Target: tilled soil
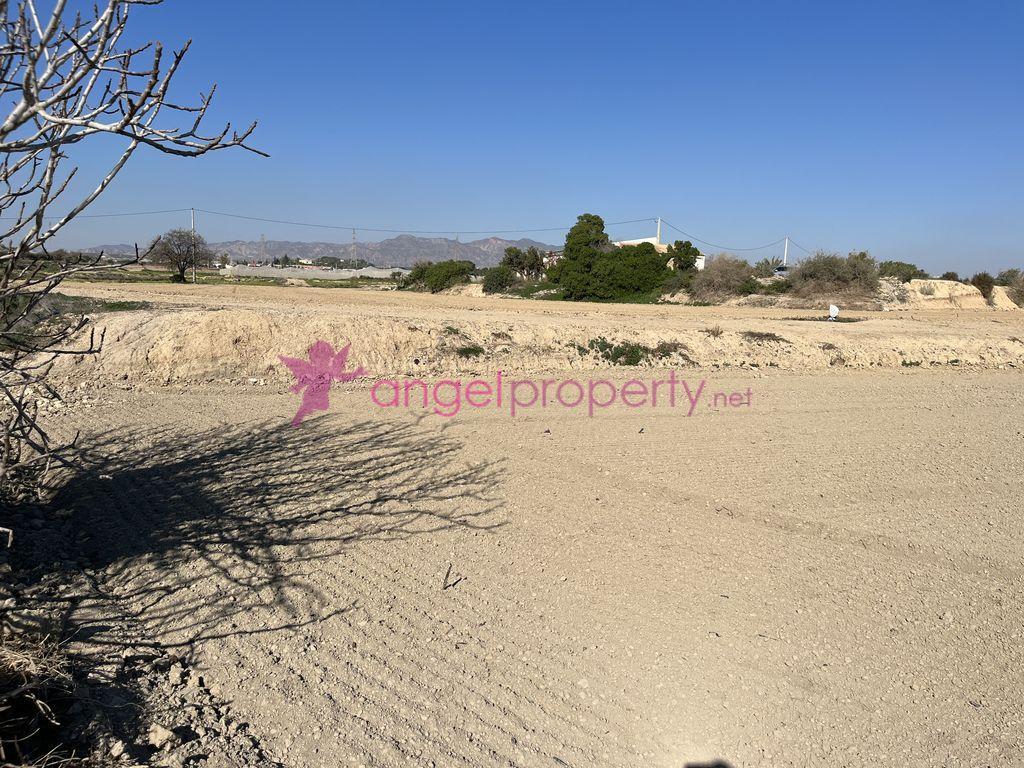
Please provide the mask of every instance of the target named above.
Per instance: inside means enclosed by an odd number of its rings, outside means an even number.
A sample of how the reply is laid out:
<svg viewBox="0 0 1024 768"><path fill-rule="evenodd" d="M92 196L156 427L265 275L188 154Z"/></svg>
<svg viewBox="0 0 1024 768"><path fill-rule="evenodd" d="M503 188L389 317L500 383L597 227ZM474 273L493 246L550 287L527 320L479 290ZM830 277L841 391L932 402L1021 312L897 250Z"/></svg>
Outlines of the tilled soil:
<svg viewBox="0 0 1024 768"><path fill-rule="evenodd" d="M181 654L226 721L246 723L245 736L268 757L290 766L681 766L722 760L734 766L969 765L1014 766L1024 763L1024 706L1021 702L1024 536L1018 485L1024 465L1023 389L1018 371L894 370L707 374L714 391L755 390L751 407L685 411L614 406L591 418L572 410L534 410L512 420L507 413L480 408L451 418L375 408L365 386L336 386L329 411L290 428L298 397L278 386L195 385L147 390L103 385L55 414L63 429L80 428L91 468L66 486L56 501L79 533L89 573L105 598L92 609L132 624L163 654Z"/></svg>

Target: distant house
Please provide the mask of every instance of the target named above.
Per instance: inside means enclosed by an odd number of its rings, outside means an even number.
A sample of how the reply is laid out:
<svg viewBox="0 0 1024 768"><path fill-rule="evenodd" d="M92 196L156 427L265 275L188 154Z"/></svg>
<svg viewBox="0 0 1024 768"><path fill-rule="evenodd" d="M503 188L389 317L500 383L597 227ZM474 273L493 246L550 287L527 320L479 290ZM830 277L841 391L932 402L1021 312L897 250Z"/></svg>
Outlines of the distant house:
<svg viewBox="0 0 1024 768"><path fill-rule="evenodd" d="M629 240L618 241L613 243L614 246L619 247L637 245L645 243L649 243L654 245L657 252L662 253L666 253L668 250L668 244L663 244L655 237L648 238L644 238Z"/></svg>

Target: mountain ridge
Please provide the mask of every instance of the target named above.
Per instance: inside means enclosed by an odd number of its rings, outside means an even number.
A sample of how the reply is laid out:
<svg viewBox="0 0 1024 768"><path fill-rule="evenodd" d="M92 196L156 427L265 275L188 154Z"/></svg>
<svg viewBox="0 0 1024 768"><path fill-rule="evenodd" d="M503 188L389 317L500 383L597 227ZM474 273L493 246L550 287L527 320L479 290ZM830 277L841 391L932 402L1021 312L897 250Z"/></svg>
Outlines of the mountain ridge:
<svg viewBox="0 0 1024 768"><path fill-rule="evenodd" d="M517 247L524 250L530 247L536 247L544 251L552 250L557 247L527 238L514 240L492 237L465 242L446 238L431 238L412 235L400 235L383 241L373 242L335 243L316 241L293 241L275 240L257 241L233 240L209 243L209 247L217 254L227 253L232 262L247 262L280 258L286 255L293 259L316 259L326 257L345 259L361 259L379 267L409 267L419 261L469 260L479 267L489 267L499 263L507 247ZM110 256L134 255L136 246L127 244L107 244L81 250L85 253L103 253Z"/></svg>

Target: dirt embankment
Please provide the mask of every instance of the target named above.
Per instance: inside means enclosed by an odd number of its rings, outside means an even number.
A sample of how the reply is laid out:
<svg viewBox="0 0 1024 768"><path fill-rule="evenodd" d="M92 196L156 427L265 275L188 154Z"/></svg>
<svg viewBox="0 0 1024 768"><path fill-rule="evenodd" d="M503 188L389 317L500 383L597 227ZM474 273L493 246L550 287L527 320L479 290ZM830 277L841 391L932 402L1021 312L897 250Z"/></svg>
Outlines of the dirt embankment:
<svg viewBox="0 0 1024 768"><path fill-rule="evenodd" d="M433 376L498 371L599 370L616 366L609 356L594 348L602 338L615 348L633 345L642 365L655 367L812 369L929 366L1024 367L1024 315L979 310L906 313L861 312L833 324L816 312L742 307L688 307L570 304L456 296L439 297L396 293L381 294L335 289L233 289L218 292L187 287L170 290L125 286L69 287L67 292L132 298L153 300L153 309L97 315L94 323L107 329L104 350L94 357L62 360L57 372L78 378L93 377L162 383L253 378L284 381L291 377L278 360L279 355L300 356L319 338L338 346L351 342L353 360L376 376L407 375Z"/></svg>

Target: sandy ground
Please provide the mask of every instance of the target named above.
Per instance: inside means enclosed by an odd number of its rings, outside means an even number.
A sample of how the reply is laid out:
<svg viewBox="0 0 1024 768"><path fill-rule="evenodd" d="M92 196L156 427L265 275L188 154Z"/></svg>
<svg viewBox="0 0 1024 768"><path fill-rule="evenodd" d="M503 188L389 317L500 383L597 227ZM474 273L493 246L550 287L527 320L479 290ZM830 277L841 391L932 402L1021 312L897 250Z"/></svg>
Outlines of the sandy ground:
<svg viewBox="0 0 1024 768"><path fill-rule="evenodd" d="M794 345L836 342L885 360L893 347L948 345L952 356L982 355L967 367L792 365L792 371L691 366L680 374L709 384L692 417L684 409L609 407L592 418L571 409L532 409L513 419L500 409L469 409L452 418L373 406L367 384L336 386L329 411L291 429L298 398L274 375L263 386L192 382L196 369L166 368L154 384L110 350L99 364L100 384L81 386L55 418L63 429L80 428L94 471L66 487L57 501L85 522L83 542L111 603L164 644L192 653L210 687L280 761L293 766L681 766L722 760L733 766L1014 765L1024 764L1022 684L1024 527L1019 498L1024 459L1023 390L1012 337L1024 338L1024 324L1014 312L879 313L860 323L835 325L789 320L800 312L727 308L602 306L290 289L91 286L72 293L147 299L166 308L109 317L129 339L129 321L195 323L199 313L242 312L289 320L296 344L303 330L357 325L378 340L396 325L456 325L470 337L503 326L513 339L613 331L638 338L694 334L712 323L735 335L746 329L778 333ZM230 344L245 366L265 354L260 337ZM749 390L750 406L711 407L713 393ZM526 365L557 370L559 358L544 352ZM561 373L581 377L588 366L569 357ZM388 376L411 369L399 350L394 368L375 367ZM615 369L617 384L634 373Z"/></svg>

